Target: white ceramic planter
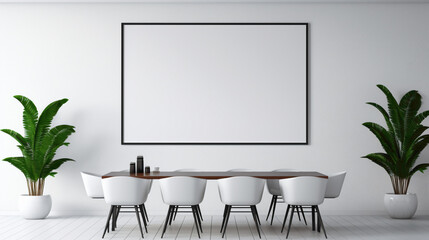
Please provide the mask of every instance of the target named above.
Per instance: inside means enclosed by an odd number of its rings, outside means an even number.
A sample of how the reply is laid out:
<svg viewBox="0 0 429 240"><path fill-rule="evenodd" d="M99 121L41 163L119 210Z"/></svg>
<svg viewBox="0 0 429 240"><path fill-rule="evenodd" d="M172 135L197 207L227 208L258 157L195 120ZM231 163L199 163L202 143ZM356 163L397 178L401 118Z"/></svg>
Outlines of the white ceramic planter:
<svg viewBox="0 0 429 240"><path fill-rule="evenodd" d="M400 219L408 219L413 217L417 209L417 207L418 203L416 194L411 193L405 194L395 194L387 193L384 197L384 201L385 207L388 213L391 218Z"/></svg>
<svg viewBox="0 0 429 240"><path fill-rule="evenodd" d="M24 195L21 195L19 200L20 204L20 211L22 216L26 219L42 219L47 217L50 211L52 206L52 202L51 197L50 195L36 196L31 196L26 194L22 194Z"/></svg>

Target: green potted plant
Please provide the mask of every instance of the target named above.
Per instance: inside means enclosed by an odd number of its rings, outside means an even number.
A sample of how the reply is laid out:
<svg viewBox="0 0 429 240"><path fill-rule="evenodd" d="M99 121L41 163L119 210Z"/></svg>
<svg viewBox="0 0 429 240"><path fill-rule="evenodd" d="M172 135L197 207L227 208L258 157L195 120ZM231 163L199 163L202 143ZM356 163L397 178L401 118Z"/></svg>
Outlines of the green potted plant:
<svg viewBox="0 0 429 240"><path fill-rule="evenodd" d="M13 96L24 106L23 117L23 124L25 132L25 137L17 132L9 129L4 129L0 130L11 136L20 144L18 146L23 156L5 158L3 161L9 162L23 173L26 179L28 190L28 194L21 195L20 200L20 211L24 218L29 219L38 219L45 218L50 212L52 203L50 195L44 195L45 179L49 176L54 176L58 173L54 171L64 163L73 160L69 158L54 159L57 149L63 146L67 146L70 144L66 140L74 131L74 126L66 125L59 125L51 128L51 123L61 106L66 103L69 99L63 99L53 102L47 106L39 116L37 109L33 102L24 96L17 95Z"/></svg>
<svg viewBox="0 0 429 240"><path fill-rule="evenodd" d="M387 128L372 122L367 122L363 123L377 138L381 144L385 152L372 153L362 157L368 159L380 166L387 172L390 177L394 192L385 194L384 201L386 209L392 218L411 218L415 214L417 207L417 198L416 194L407 193L411 178L417 171L424 172L429 165L429 163L423 163L416 165L416 161L429 142L429 135L424 133L429 127L422 125L422 121L429 115L429 111L418 113L422 103L420 94L415 90L410 91L404 95L398 103L388 88L382 85L376 85L386 95L388 106L388 112L381 106L372 102L366 103L373 106L383 115Z"/></svg>

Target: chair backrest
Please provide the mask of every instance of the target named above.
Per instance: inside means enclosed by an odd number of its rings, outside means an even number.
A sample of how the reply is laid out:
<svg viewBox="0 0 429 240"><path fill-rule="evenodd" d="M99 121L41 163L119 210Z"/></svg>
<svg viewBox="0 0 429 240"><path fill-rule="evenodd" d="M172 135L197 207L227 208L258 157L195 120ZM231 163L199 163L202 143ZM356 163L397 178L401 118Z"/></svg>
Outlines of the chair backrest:
<svg viewBox="0 0 429 240"><path fill-rule="evenodd" d="M81 172L81 174L85 189L88 197L93 198L102 198L104 197L101 180L101 176L93 173L83 172Z"/></svg>
<svg viewBox="0 0 429 240"><path fill-rule="evenodd" d="M114 205L139 205L143 204L146 200L150 190L151 180L139 178L128 176L118 176L116 177L111 177L102 179L102 185L105 197L104 197L107 204Z"/></svg>
<svg viewBox="0 0 429 240"><path fill-rule="evenodd" d="M203 179L185 176L178 176L165 178L159 180L161 191L162 197L165 204L172 205L195 205L200 204L203 200L205 192L207 180Z"/></svg>
<svg viewBox="0 0 429 240"><path fill-rule="evenodd" d="M265 184L265 180L259 178L244 176L233 177L225 178L218 180L219 193L221 200L224 204L231 205L254 205L258 204L261 200Z"/></svg>
<svg viewBox="0 0 429 240"><path fill-rule="evenodd" d="M267 179L267 186L269 193L273 195L279 196L283 195L281 193L281 189L279 184L279 180L277 179ZM273 170L273 172L284 172L293 171L293 169L275 169L277 170Z"/></svg>
<svg viewBox="0 0 429 240"><path fill-rule="evenodd" d="M336 173L331 175L328 175L328 181L326 190L325 194L325 198L336 198L340 195L344 180L345 180L346 172L347 171L343 171L343 172Z"/></svg>
<svg viewBox="0 0 429 240"><path fill-rule="evenodd" d="M303 176L301 177L297 177L284 179L280 180L280 186L282 190L284 200L291 205L318 205L323 203L326 190L327 182L328 180L324 178L307 176Z"/></svg>
<svg viewBox="0 0 429 240"><path fill-rule="evenodd" d="M190 168L186 169L180 169L174 171L176 172L201 172L202 170Z"/></svg>
<svg viewBox="0 0 429 240"><path fill-rule="evenodd" d="M242 168L237 168L233 169L227 170L227 172L252 172L257 171L257 170Z"/></svg>

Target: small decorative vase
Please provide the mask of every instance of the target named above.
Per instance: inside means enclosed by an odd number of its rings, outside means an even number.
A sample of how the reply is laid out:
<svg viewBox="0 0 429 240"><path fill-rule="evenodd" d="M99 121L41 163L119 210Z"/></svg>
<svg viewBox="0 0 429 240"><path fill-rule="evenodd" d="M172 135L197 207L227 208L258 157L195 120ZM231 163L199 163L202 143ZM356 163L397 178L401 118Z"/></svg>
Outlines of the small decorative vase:
<svg viewBox="0 0 429 240"><path fill-rule="evenodd" d="M43 219L47 217L50 212L52 205L51 195L33 196L31 196L26 194L22 194L24 195L21 195L19 200L20 206L20 211L22 216L26 219Z"/></svg>
<svg viewBox="0 0 429 240"><path fill-rule="evenodd" d="M417 197L416 194L412 193L404 194L397 194L387 193L384 197L384 204L387 211L390 217L396 219L409 219L413 217L417 209L418 203Z"/></svg>

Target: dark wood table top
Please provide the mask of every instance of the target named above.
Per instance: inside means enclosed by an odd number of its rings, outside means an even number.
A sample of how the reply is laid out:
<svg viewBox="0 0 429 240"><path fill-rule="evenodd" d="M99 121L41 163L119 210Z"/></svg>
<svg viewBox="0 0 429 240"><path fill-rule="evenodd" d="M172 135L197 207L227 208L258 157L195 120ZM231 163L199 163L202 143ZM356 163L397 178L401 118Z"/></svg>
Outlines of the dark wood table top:
<svg viewBox="0 0 429 240"><path fill-rule="evenodd" d="M160 172L142 173L131 174L128 172L111 172L106 174L101 177L106 178L118 176L129 176L148 179L160 179L169 177L180 176L187 176L213 180L237 176L249 176L266 179L280 179L296 177L301 176L311 176L325 178L329 177L318 172L312 171L295 171L283 172L261 171L253 172L245 171L241 172L239 171L235 172L221 171L201 171L197 172L165 171Z"/></svg>

